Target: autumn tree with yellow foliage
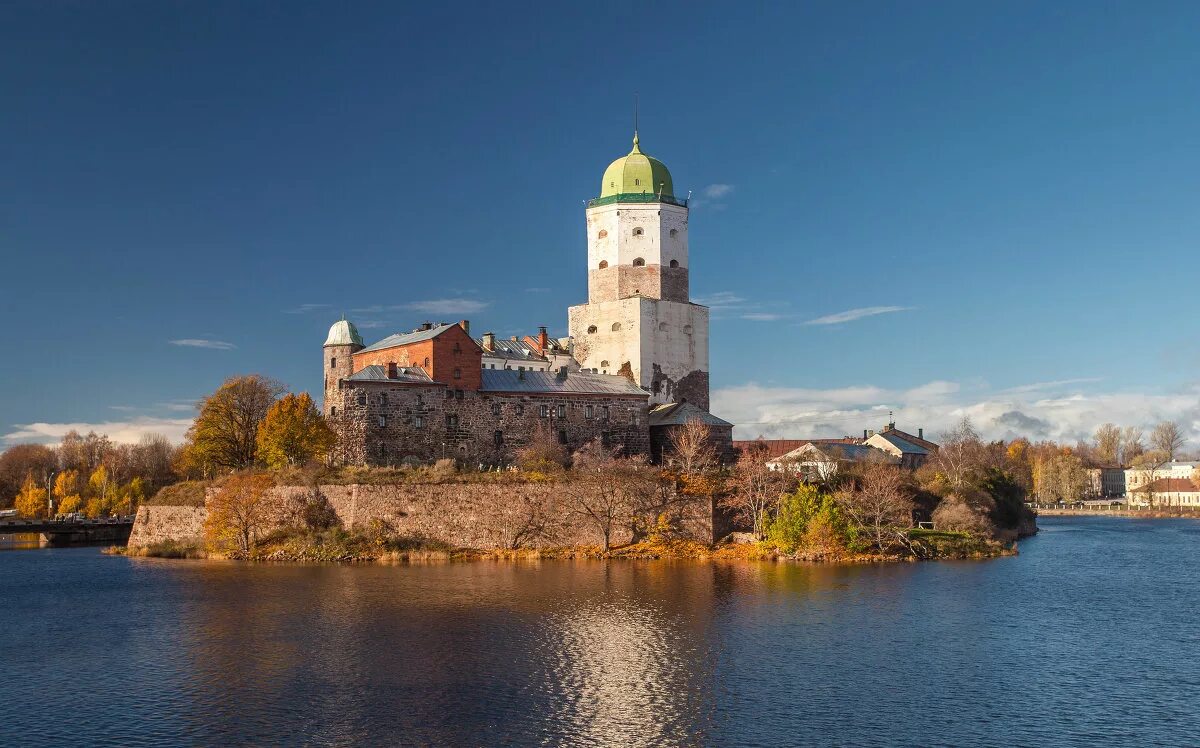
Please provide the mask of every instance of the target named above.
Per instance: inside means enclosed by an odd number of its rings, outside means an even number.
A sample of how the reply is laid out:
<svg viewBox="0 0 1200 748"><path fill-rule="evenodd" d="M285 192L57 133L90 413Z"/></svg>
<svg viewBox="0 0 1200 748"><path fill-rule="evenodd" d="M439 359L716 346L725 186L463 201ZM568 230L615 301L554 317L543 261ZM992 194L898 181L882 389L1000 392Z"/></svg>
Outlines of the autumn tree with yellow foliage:
<svg viewBox="0 0 1200 748"><path fill-rule="evenodd" d="M211 550L229 554L249 553L277 519L279 507L272 493L274 481L270 474L258 472L247 472L231 475L224 483L218 492L209 499L207 506L208 514L204 524L206 541Z"/></svg>
<svg viewBox="0 0 1200 748"><path fill-rule="evenodd" d="M45 517L48 512L48 492L34 478L31 472L26 478L14 502L14 506L21 516L32 519Z"/></svg>
<svg viewBox="0 0 1200 748"><path fill-rule="evenodd" d="M257 437L257 459L271 468L280 468L305 464L310 461L323 459L336 442L335 434L318 411L308 393L286 395L271 406L258 428Z"/></svg>
<svg viewBox="0 0 1200 748"><path fill-rule="evenodd" d="M257 374L228 378L219 389L200 403L198 416L188 432L186 443L176 464L186 473L198 473L206 477L217 469L238 470L252 467L256 461L258 429L270 409L285 388L277 382Z"/></svg>

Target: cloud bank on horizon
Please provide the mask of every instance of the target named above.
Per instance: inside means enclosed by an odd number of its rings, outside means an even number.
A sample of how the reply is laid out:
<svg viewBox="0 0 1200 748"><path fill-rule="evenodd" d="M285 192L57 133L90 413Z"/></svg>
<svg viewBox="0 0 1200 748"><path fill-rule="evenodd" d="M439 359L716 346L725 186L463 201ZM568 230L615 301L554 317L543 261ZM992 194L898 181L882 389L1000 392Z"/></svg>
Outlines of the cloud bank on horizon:
<svg viewBox="0 0 1200 748"><path fill-rule="evenodd" d="M982 385L964 386L956 382L934 381L909 389L892 389L870 385L826 389L768 386L755 383L717 389L712 393L712 412L735 424L735 438L810 438L860 435L863 429L879 430L886 424L890 410L898 427L912 433L923 427L927 436L935 437L966 415L985 439L1010 439L1022 436L1034 441L1049 440L1071 443L1081 439L1089 441L1097 426L1106 422L1147 428L1162 420L1176 420L1188 436L1187 451L1200 449L1200 384L1176 392L1153 394L1130 392L1094 392L1079 386L1095 383L1097 379L1085 378L1031 384L997 391Z"/></svg>

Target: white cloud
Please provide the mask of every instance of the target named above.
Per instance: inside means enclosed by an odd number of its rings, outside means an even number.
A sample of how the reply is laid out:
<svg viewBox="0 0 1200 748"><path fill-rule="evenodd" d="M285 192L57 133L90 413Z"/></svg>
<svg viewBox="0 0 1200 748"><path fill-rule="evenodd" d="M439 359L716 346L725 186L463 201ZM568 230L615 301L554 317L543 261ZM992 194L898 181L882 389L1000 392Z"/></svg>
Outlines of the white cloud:
<svg viewBox="0 0 1200 748"><path fill-rule="evenodd" d="M324 303L305 303L293 308L284 310L284 313L289 314L304 314L327 309L332 305Z"/></svg>
<svg viewBox="0 0 1200 748"><path fill-rule="evenodd" d="M412 302L400 305L400 309L430 314L441 314L448 315L471 314L481 312L489 306L488 302L481 301L464 298L446 298Z"/></svg>
<svg viewBox="0 0 1200 748"><path fill-rule="evenodd" d="M741 315L742 319L750 321L778 321L786 318L786 315L776 313L758 312L752 312Z"/></svg>
<svg viewBox="0 0 1200 748"><path fill-rule="evenodd" d="M733 192L734 186L730 184L718 183L707 185L701 192L705 197L713 200L717 200L727 196Z"/></svg>
<svg viewBox="0 0 1200 748"><path fill-rule="evenodd" d="M185 433L192 423L192 419L141 417L125 421L57 423L41 422L15 425L16 430L0 436L0 441L11 444L24 442L49 443L60 441L65 434L72 430L82 433L92 431L107 435L111 440L121 443L135 443L148 434L160 434L177 443L182 441Z"/></svg>
<svg viewBox="0 0 1200 748"><path fill-rule="evenodd" d="M1025 393L1057 388L1069 385L1092 383L1103 381L1103 378L1091 377L1085 378L1077 378L1033 383L1010 388L1003 391L1010 393Z"/></svg>
<svg viewBox="0 0 1200 748"><path fill-rule="evenodd" d="M1039 383L1037 389L1025 386L991 392L986 386L966 388L955 382L935 381L904 390L861 385L826 390L783 387L766 387L753 383L714 390L712 412L736 424L737 438L798 438L861 435L863 429L878 429L886 424L889 410L900 428L911 432L924 427L926 435L935 436L968 415L985 439L1024 437L1070 442L1090 438L1099 424L1106 422L1150 428L1156 422L1169 419L1178 421L1190 437L1185 449L1200 449L1200 386L1173 393L1107 392L1087 394L1069 389L1074 385L1093 381L1088 378ZM1048 397L1046 390L1063 390Z"/></svg>
<svg viewBox="0 0 1200 748"><path fill-rule="evenodd" d="M524 289L524 292L529 293L548 293L551 289L547 287L530 287Z"/></svg>
<svg viewBox="0 0 1200 748"><path fill-rule="evenodd" d="M804 323L808 325L827 325L844 323L867 317L910 310L913 307L893 306L875 306L869 307L857 308L813 319Z"/></svg>
<svg viewBox="0 0 1200 748"><path fill-rule="evenodd" d="M168 342L176 346L201 348L217 350L231 350L237 348L234 344L223 341L207 339L175 339Z"/></svg>

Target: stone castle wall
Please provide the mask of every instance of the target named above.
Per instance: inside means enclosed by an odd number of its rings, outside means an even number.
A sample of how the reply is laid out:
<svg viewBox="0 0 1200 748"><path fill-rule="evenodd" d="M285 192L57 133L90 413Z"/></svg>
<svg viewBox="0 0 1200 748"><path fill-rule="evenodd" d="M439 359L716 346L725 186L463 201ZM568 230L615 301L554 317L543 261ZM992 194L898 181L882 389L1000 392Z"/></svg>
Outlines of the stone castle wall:
<svg viewBox="0 0 1200 748"><path fill-rule="evenodd" d="M374 520L385 522L396 535L440 541L461 548L491 549L510 546L514 533L537 516L547 530L524 546L538 548L602 544L600 531L573 509L568 495L573 486L565 483L499 482L494 483L367 485L288 486L275 489L278 524L286 524L290 506L294 507L315 491L325 498L346 528L369 527ZM202 538L206 509L197 507L157 506L140 507L129 542L130 547L141 547L166 541L197 542ZM710 502L697 501L672 507L669 512L687 538L713 543L713 519ZM631 536L628 526L620 526L614 534L613 543L629 543Z"/></svg>
<svg viewBox="0 0 1200 748"><path fill-rule="evenodd" d="M439 385L414 385L383 381L346 384L326 406L326 413L340 438L338 459L346 464L397 465L410 458L426 463L446 456L470 465L494 465L511 463L517 450L531 443L540 428L548 430L554 439L561 439L568 450L574 451L596 439L630 454L645 454L650 450L646 400L642 397L571 394L502 394L450 388Z"/></svg>

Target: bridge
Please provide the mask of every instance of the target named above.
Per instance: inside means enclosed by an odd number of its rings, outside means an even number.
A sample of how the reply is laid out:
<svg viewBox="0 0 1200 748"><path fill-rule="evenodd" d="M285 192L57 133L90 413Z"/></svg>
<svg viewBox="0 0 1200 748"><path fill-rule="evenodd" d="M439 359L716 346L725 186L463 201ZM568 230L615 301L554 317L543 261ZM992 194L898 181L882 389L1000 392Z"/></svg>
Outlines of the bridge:
<svg viewBox="0 0 1200 748"><path fill-rule="evenodd" d="M123 544L128 541L132 528L134 517L129 516L100 519L65 520L41 519L25 520L21 519L0 521L0 535L27 534L40 535L43 544L51 546L107 542Z"/></svg>

